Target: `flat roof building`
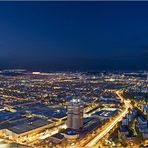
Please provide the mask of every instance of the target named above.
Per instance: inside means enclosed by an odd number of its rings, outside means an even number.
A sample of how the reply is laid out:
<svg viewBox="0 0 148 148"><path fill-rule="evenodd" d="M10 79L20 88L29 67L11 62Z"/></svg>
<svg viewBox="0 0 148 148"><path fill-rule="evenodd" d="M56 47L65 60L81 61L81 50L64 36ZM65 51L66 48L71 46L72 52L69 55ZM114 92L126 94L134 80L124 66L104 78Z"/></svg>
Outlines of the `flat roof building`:
<svg viewBox="0 0 148 148"><path fill-rule="evenodd" d="M38 136L39 133L46 129L54 126L54 124L53 123L46 120L45 120L38 118L33 118L29 119L25 118L27 119L25 120L21 123L22 122L17 123L17 121L14 126L10 126L7 128L1 130L0 134L9 139L14 140L20 143L24 141L32 141L35 136Z"/></svg>

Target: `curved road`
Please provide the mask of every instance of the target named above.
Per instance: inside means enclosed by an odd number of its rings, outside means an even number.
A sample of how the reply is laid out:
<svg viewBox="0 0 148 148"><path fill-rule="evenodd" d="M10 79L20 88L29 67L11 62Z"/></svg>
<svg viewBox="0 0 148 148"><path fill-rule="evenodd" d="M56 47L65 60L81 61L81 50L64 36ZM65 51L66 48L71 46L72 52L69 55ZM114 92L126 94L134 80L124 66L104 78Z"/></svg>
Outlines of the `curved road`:
<svg viewBox="0 0 148 148"><path fill-rule="evenodd" d="M129 110L128 110L131 106L130 101L127 101L125 100L124 99L120 94L118 90L116 93L121 100L123 100L124 100L125 105L126 108L125 109L117 118L108 125L108 127L99 134L93 139L90 141L89 142L89 143L84 146L87 147L92 147L93 146L102 138L111 130L112 130L115 125L120 121L121 121L124 116L126 116L127 113L128 115Z"/></svg>

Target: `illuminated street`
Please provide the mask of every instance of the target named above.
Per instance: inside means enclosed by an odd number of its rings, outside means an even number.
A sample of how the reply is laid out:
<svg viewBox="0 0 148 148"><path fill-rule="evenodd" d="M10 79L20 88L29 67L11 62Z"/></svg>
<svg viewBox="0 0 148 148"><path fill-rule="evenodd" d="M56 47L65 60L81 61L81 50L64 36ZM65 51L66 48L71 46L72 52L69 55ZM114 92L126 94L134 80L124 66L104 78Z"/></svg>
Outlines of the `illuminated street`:
<svg viewBox="0 0 148 148"><path fill-rule="evenodd" d="M132 107L131 106L130 101L125 101L127 100L124 101L126 109L112 122L110 123L109 124L105 129L103 129L102 133L101 131L99 135L95 135L97 136L89 142L89 143L84 146L88 147L91 147L95 145L102 137L103 139L103 135L104 136L111 130L112 130L113 127L120 121L121 121L124 116L129 112L128 109ZM124 98L117 92L118 96L122 99Z"/></svg>
<svg viewBox="0 0 148 148"><path fill-rule="evenodd" d="M143 148L148 147L148 1L128 1L124 2L114 1L76 1L40 1L18 1L0 1L0 148Z"/></svg>

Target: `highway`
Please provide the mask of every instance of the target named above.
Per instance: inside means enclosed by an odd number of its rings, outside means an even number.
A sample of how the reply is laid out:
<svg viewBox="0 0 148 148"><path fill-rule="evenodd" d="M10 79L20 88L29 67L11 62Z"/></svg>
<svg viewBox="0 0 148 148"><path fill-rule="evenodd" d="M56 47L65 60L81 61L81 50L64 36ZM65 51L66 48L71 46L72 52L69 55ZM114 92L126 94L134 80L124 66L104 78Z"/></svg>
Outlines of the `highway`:
<svg viewBox="0 0 148 148"><path fill-rule="evenodd" d="M113 128L118 122L122 120L122 118L130 111L128 110L131 106L130 101L124 100L125 99L121 96L119 91L116 92L116 93L121 100L125 103L125 108L123 112L113 121L102 131L92 139L90 140L92 141L88 141L90 142L86 144L85 147L93 147L97 142L98 144L98 141L106 135L109 131L113 129Z"/></svg>

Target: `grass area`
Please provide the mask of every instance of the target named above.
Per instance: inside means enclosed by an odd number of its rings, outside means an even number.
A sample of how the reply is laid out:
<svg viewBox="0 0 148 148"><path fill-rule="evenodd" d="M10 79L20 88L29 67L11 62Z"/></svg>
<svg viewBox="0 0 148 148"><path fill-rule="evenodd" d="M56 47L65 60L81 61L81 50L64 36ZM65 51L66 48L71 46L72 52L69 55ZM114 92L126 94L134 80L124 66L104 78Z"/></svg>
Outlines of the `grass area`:
<svg viewBox="0 0 148 148"><path fill-rule="evenodd" d="M136 126L135 129L137 133L137 137L140 142L142 139L142 134Z"/></svg>
<svg viewBox="0 0 148 148"><path fill-rule="evenodd" d="M134 136L137 136L137 132L135 128L136 124L136 119L134 119L129 123L128 127L132 132Z"/></svg>
<svg viewBox="0 0 148 148"><path fill-rule="evenodd" d="M120 141L117 134L112 140L113 140L115 144L120 143Z"/></svg>

